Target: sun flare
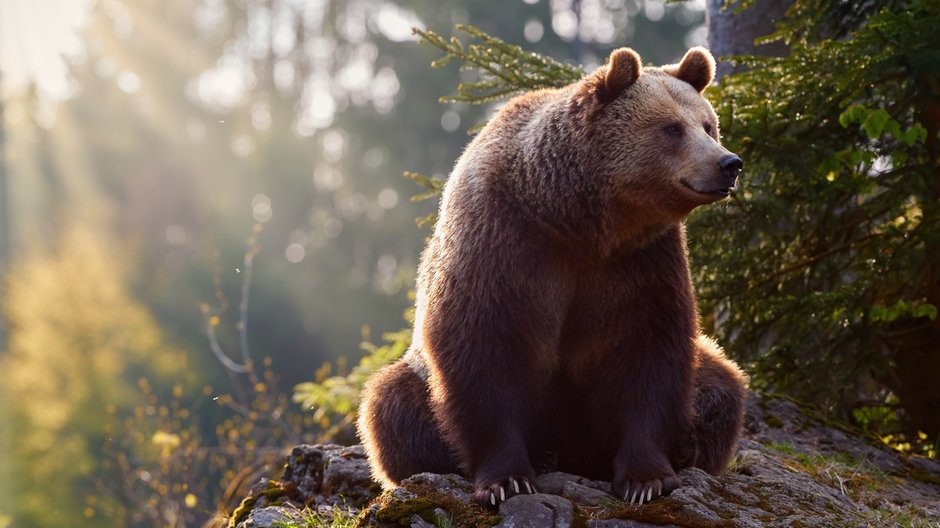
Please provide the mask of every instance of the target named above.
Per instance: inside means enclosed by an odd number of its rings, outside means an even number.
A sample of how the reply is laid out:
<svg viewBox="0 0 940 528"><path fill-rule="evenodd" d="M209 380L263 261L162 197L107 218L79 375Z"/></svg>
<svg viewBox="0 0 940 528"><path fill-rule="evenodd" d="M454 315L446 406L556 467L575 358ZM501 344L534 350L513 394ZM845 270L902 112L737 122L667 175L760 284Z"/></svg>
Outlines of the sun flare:
<svg viewBox="0 0 940 528"><path fill-rule="evenodd" d="M65 58L81 61L84 51L80 34L88 19L93 0L0 0L0 74L2 78L1 93L19 92L34 84L42 95L58 98L67 97L73 89L69 77Z"/></svg>

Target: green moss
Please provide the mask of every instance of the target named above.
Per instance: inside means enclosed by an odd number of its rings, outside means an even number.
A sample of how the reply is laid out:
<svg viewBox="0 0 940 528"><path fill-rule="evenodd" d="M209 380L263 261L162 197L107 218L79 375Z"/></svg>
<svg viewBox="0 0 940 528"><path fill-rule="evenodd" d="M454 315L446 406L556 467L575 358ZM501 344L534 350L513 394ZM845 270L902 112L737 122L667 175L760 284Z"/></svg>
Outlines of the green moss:
<svg viewBox="0 0 940 528"><path fill-rule="evenodd" d="M778 417L769 413L765 413L765 417L764 419L767 424L772 427L777 428L781 428L785 425L783 421Z"/></svg>
<svg viewBox="0 0 940 528"><path fill-rule="evenodd" d="M258 498L256 497L247 497L242 500L238 507L236 507L229 519L227 527L230 528L235 528L240 523L245 520L252 509Z"/></svg>
<svg viewBox="0 0 940 528"><path fill-rule="evenodd" d="M375 519L381 522L406 526L410 526L413 515L418 515L424 520L436 525L442 525L435 512L438 507L447 514L451 526L487 528L499 523L501 519L499 515L484 509L474 503L464 502L445 492L427 485L406 483L402 487L416 497L402 501L391 499L391 492L381 495L373 504L379 507L375 514ZM360 526L364 524L365 515L360 515Z"/></svg>
<svg viewBox="0 0 940 528"><path fill-rule="evenodd" d="M489 527L499 523L501 519L500 514L484 509L475 503L462 501L450 494L433 487L422 484L407 484L406 489L420 496L426 497L435 503L436 507L440 507L450 518L454 526L467 527Z"/></svg>
<svg viewBox="0 0 940 528"><path fill-rule="evenodd" d="M392 523L407 526L411 524L411 520L416 513L423 519L430 522L433 517L433 510L438 506L430 500L422 497L415 497L401 501L389 502L376 512L376 519L381 522Z"/></svg>
<svg viewBox="0 0 940 528"><path fill-rule="evenodd" d="M251 495L242 500L238 507L236 507L229 519L228 528L234 528L241 522L247 518L257 501L262 497L266 497L272 505L282 503L285 498L285 491L279 481L269 481L267 487L259 493Z"/></svg>

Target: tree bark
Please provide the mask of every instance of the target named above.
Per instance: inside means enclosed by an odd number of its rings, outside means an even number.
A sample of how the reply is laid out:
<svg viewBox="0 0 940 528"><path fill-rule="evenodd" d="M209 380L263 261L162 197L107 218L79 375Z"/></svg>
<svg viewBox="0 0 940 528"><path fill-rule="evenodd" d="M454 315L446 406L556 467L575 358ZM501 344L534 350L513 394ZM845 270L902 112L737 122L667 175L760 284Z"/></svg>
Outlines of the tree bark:
<svg viewBox="0 0 940 528"><path fill-rule="evenodd" d="M787 48L783 42L777 41L768 44L756 45L755 39L772 33L777 22L782 19L793 0L757 0L748 8L736 13L739 2L735 1L726 7L726 0L707 0L708 43L710 50L718 60L717 79L740 70L741 66L735 67L724 58L739 55L782 56L787 53Z"/></svg>
<svg viewBox="0 0 940 528"><path fill-rule="evenodd" d="M926 433L932 441L940 440L940 383L936 380L940 368L940 317L931 321L915 320L908 325L914 329L906 340L890 340L892 367L885 377L885 383L899 398L906 414L904 422L911 437L920 431ZM925 101L918 105L917 113L918 119L927 130L925 145L927 156L926 166L932 171L932 183L926 195L920 198L924 204L936 204L940 203L940 118L940 103L925 95ZM927 303L940 308L940 244L935 237L924 237L924 252L928 259L924 280L924 295ZM925 94L930 94L929 88L924 90Z"/></svg>

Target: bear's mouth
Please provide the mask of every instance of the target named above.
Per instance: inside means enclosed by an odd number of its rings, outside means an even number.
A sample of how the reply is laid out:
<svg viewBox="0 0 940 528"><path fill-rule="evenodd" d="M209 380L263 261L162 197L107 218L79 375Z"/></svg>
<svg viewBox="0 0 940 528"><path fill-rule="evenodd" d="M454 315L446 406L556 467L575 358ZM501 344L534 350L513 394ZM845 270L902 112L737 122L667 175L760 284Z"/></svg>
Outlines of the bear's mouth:
<svg viewBox="0 0 940 528"><path fill-rule="evenodd" d="M681 179L680 182L683 186L697 194L713 197L723 198L728 196L734 191L734 187L730 187L720 188L705 191L697 189L687 182Z"/></svg>

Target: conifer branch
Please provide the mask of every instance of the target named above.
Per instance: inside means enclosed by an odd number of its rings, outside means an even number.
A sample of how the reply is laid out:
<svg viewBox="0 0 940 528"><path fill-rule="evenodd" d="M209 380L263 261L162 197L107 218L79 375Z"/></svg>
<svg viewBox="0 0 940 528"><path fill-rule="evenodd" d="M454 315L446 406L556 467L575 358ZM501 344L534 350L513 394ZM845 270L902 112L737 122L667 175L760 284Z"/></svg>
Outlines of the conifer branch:
<svg viewBox="0 0 940 528"><path fill-rule="evenodd" d="M444 52L444 56L432 62L432 67L439 68L456 61L463 62L462 68L479 70L480 81L459 83L457 87L457 94L441 98L441 102L463 102L473 104L483 104L507 98L525 91L564 86L580 79L584 73L580 67L569 64L535 53L527 51L516 45L509 44L473 26L458 24L454 28L469 35L471 43L465 44L456 36L452 36L449 40L432 31L426 31L415 28L414 33L420 37L418 44L430 44Z"/></svg>

